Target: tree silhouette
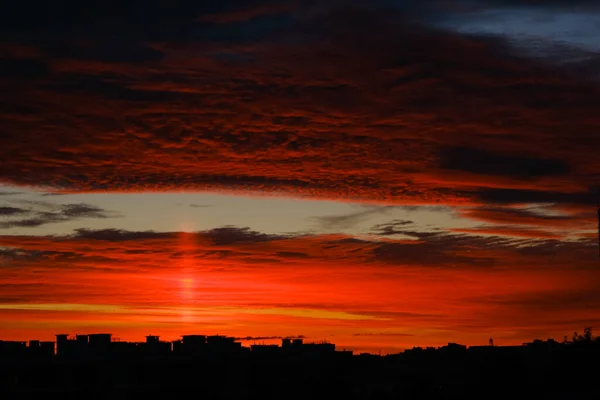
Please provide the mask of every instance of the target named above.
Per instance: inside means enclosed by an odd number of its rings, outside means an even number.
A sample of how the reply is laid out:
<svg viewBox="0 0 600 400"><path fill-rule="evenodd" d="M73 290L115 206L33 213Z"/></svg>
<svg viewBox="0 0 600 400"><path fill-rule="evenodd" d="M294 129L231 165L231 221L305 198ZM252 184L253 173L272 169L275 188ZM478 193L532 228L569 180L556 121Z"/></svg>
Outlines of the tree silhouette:
<svg viewBox="0 0 600 400"><path fill-rule="evenodd" d="M576 343L591 343L594 339L592 327L585 327L582 335L577 332L574 332L573 337L573 342Z"/></svg>
<svg viewBox="0 0 600 400"><path fill-rule="evenodd" d="M583 341L590 343L593 339L593 334L592 327L586 327L584 328Z"/></svg>

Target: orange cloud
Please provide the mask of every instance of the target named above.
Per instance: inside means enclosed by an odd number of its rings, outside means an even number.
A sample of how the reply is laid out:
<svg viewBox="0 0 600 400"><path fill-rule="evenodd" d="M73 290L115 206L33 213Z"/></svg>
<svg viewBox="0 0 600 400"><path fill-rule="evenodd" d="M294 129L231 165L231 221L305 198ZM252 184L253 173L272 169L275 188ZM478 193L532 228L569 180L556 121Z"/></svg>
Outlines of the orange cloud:
<svg viewBox="0 0 600 400"><path fill-rule="evenodd" d="M595 303L598 279L596 251L590 242L564 243L553 240L531 242L453 234L423 234L419 243L372 242L336 236L277 237L235 228L194 233L166 233L107 231L82 231L71 237L2 237L0 312L4 336L23 338L49 337L58 330L88 332L108 329L123 339L138 340L150 330L171 339L182 333L200 332L229 334L235 336L284 336L303 335L316 340L326 338L350 349L374 350L378 347L391 351L420 344L442 344L448 341L484 343L490 335L505 343L519 343L536 335L560 337L581 325L600 320Z"/></svg>
<svg viewBox="0 0 600 400"><path fill-rule="evenodd" d="M498 343L519 343L534 336L558 336L599 320L597 254L591 239L565 240L570 232L588 229L593 222L588 209L600 199L598 146L600 85L581 66L555 68L544 62L513 55L501 38L465 36L430 29L404 8L324 2L304 11L305 2L259 2L243 10L235 0L183 2L176 7L151 5L119 22L111 17L131 5L126 0L110 7L70 1L68 7L41 4L34 18L27 6L18 5L0 16L0 29L15 41L1 44L0 75L0 182L69 192L154 191L224 191L395 204L460 204L457 216L492 225L452 231L412 231L400 222L374 227L376 239L335 236L280 236L227 227L194 234L80 230L70 237L0 236L0 318L3 335L26 339L35 335L48 337L57 330L92 330L109 325L122 338L137 339L152 329L170 336L202 330L239 336L303 336L329 338L345 347L393 349L420 344L433 345L453 341L484 344L492 334ZM100 209L60 209L17 221L31 227L91 215L106 216ZM544 214L522 209L528 203L551 203ZM106 42L102 29L124 40ZM5 206L0 213L13 216L21 211Z"/></svg>

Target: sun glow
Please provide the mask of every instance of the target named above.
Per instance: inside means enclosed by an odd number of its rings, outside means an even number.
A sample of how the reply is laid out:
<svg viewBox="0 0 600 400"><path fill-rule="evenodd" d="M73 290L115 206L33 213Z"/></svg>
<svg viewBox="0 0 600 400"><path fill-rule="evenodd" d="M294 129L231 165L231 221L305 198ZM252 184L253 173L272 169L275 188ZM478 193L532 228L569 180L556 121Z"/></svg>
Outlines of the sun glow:
<svg viewBox="0 0 600 400"><path fill-rule="evenodd" d="M191 227L191 224L185 223L182 226L182 231L179 235L178 242L178 251L180 259L178 260L180 279L180 317L183 322L194 322L194 314L189 311L190 306L194 306L196 299L196 288L194 276L195 274L195 260L193 256L195 245L191 234L184 231Z"/></svg>

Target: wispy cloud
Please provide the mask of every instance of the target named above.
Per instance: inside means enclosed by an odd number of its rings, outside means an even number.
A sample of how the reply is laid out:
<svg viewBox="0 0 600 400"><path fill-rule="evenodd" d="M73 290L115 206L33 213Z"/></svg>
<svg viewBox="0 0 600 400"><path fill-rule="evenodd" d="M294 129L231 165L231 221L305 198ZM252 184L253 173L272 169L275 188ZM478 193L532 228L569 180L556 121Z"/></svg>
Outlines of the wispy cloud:
<svg viewBox="0 0 600 400"><path fill-rule="evenodd" d="M0 229L6 229L16 227L36 227L48 224L91 218L98 218L102 219L119 217L119 214L102 209L98 207L86 204L68 204L58 205L51 203L22 200L16 203L23 205L19 207L5 206L0 207L0 217L5 217L0 222Z"/></svg>
<svg viewBox="0 0 600 400"><path fill-rule="evenodd" d="M14 312L22 313L21 322L34 331L36 323L49 317L75 328L82 314L96 327L102 320L121 335L140 336L149 323L167 331L194 332L193 324L203 323L210 332L225 332L239 336L289 336L300 330L309 337L323 337L324 330L336 335L339 345L358 347L369 335L387 343L420 344L470 337L472 327L477 325L482 336L502 337L502 332L510 332L510 340L525 340L533 327L541 331L558 334L570 329L575 317L580 320L600 318L596 308L578 306L597 291L597 251L592 240L565 242L553 239L510 238L469 233L412 231L409 223L396 227L415 239L411 241L371 241L333 235L276 237L232 227L221 230L190 233L172 233L80 230L68 237L2 236L0 258L1 298L0 319L10 320ZM564 301L566 292L581 293L579 300ZM537 311L534 319L527 313L534 305Z"/></svg>

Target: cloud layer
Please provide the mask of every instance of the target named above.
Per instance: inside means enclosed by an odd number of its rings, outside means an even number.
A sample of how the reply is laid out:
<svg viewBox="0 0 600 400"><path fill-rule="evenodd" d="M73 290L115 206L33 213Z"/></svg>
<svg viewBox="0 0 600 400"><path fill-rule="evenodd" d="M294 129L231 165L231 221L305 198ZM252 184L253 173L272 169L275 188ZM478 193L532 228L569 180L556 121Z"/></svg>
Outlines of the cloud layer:
<svg viewBox="0 0 600 400"><path fill-rule="evenodd" d="M309 338L334 337L339 344L364 349L376 345L391 350L410 345L441 343L453 339L471 343L484 343L489 334L508 343L517 343L534 335L561 335L584 323L592 324L600 319L596 298L598 288L597 253L590 240L566 243L551 239L541 241L441 232L425 233L413 232L401 220L395 227L414 240L361 240L337 235L287 236L267 235L241 228L227 227L196 233L173 233L81 230L70 236L53 237L5 236L0 238L4 247L0 254L2 298L0 302L0 317L7 325L7 332L14 332L14 313L19 313L20 335L51 335L58 325L72 329L88 330L103 323L117 334L134 339L151 325L169 335L206 330L244 336L291 336L302 334ZM40 321L49 321L46 329Z"/></svg>
<svg viewBox="0 0 600 400"><path fill-rule="evenodd" d="M16 227L23 228L33 228L48 224L79 220L89 218L99 218L101 219L119 217L118 213L111 212L92 205L84 204L65 204L59 205L47 202L22 200L14 202L20 207L6 206L0 206L0 229L7 229Z"/></svg>
<svg viewBox="0 0 600 400"><path fill-rule="evenodd" d="M264 191L291 195L397 203L471 203L498 199L518 203L524 196L533 201L592 204L597 200L599 86L583 74L556 68L537 59L516 56L503 36L467 35L438 30L431 21L439 17L430 4L400 7L389 2L375 2L371 6L330 1L318 5L307 1L277 3L232 1L209 6L189 2L183 7L161 8L155 4L126 1L118 9L127 17L111 20L112 9L87 10L75 4L33 15L20 5L2 30L12 32L0 63L3 79L0 149L3 182L48 186L73 191L202 190ZM116 40L106 38L109 27Z"/></svg>
<svg viewBox="0 0 600 400"><path fill-rule="evenodd" d="M576 327L600 322L593 207L600 201L600 86L597 74L600 59L597 28L586 23L598 11L591 2L441 1L181 1L176 4L136 0L91 4L70 0L32 6L32 1L23 0L3 9L0 20L0 184L42 187L51 192L225 191L417 206L452 206L454 217L477 222L476 226L436 229L405 218L375 224L361 237L336 234L389 214L386 207L363 208L353 213L320 215L311 220L323 235L270 234L230 225L193 233L78 228L70 235L0 236L0 318L3 334L17 336L38 333L48 338L59 328L87 331L104 325L133 340L153 328L171 336L203 329L251 339L302 336L318 339L333 336L337 343L358 348L442 344L451 341L486 344L489 337L516 344L535 336L560 336ZM0 192L0 229L37 227L48 224L119 216L104 208L84 203L63 204L18 202L9 192ZM523 29L537 39L524 41L512 35L515 20L529 22ZM565 15L567 5L578 9Z"/></svg>

